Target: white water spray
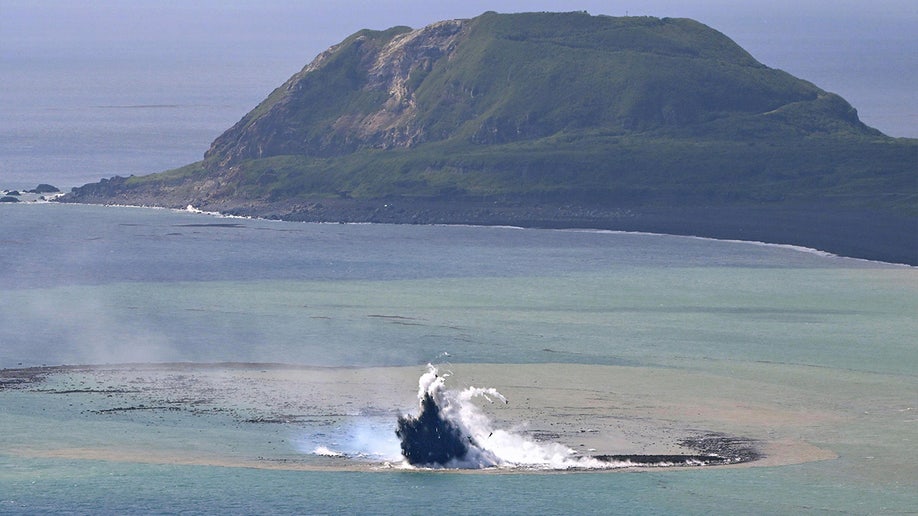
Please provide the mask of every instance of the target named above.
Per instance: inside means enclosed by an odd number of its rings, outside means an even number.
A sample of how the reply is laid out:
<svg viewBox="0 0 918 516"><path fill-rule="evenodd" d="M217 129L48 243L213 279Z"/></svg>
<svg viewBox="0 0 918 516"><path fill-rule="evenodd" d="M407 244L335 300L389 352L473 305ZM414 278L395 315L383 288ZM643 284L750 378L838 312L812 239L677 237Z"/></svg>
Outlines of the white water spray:
<svg viewBox="0 0 918 516"><path fill-rule="evenodd" d="M362 421L344 428L333 443L319 445L300 442L300 449L306 452L307 444L313 455L380 461L387 463L401 461L403 467L461 468L465 469L498 468L533 470L604 470L633 467L699 466L713 464L724 464L754 460L757 456L753 450L738 448L729 455L610 455L584 456L568 446L552 442L542 442L517 431L498 428L476 402L480 398L499 406L510 402L495 388L470 387L460 390L447 388L446 384L451 372L440 373L435 366L428 364L427 370L418 380L419 413L415 416L399 416L394 433L388 423ZM722 443L730 447L730 438L721 438Z"/></svg>
<svg viewBox="0 0 918 516"><path fill-rule="evenodd" d="M451 461L445 467L474 468L494 467L509 468L555 469L590 469L628 467L628 463L603 461L590 457L579 456L575 450L557 443L538 442L532 438L510 430L495 428L491 420L473 400L482 398L494 404L495 400L505 404L510 402L500 392L493 388L470 387L460 390L447 389L446 383L449 373L441 374L435 366L429 364L427 372L420 377L418 397L422 402L428 395L440 409L440 417L457 427L470 444L468 453L464 458Z"/></svg>

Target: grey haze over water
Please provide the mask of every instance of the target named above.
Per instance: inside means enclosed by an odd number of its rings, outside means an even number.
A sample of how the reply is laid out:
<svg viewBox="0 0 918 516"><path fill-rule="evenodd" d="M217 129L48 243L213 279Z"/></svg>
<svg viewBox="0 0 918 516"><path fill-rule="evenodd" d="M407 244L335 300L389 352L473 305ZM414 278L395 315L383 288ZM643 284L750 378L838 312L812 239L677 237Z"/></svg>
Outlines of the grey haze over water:
<svg viewBox="0 0 918 516"><path fill-rule="evenodd" d="M724 1L686 2L672 0L632 1L500 1L428 2L412 0L312 2L203 0L186 4L148 0L71 2L62 0L2 0L0 10L0 188L25 188L47 181L64 189L115 175L146 174L174 168L200 159L212 140L326 48L363 28L382 29L397 25L419 27L443 19L474 17L489 9L501 12L586 10L592 14L691 17L727 34L766 66L782 69L846 98L857 109L863 121L891 136L918 137L918 3L911 0L852 1L844 0L741 2Z"/></svg>

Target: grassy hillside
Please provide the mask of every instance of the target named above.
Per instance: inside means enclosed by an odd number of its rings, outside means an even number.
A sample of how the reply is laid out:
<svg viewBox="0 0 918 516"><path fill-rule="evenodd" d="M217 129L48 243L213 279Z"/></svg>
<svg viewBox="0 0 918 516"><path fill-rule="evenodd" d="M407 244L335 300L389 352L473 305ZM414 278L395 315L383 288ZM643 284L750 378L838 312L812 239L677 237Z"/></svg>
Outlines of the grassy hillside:
<svg viewBox="0 0 918 516"><path fill-rule="evenodd" d="M918 156L918 142L881 139L815 137L781 142L747 142L731 140L704 140L669 137L646 138L564 133L541 139L487 146L441 142L400 150L364 150L337 157L319 158L291 155L282 155L242 162L212 193L271 201L328 197L367 199L397 196L412 197L517 197L548 201L578 202L602 206L747 204L751 203L818 202L847 207L872 207L918 215L915 163ZM128 186L175 182L209 176L202 162L158 175L130 178Z"/></svg>
<svg viewBox="0 0 918 516"><path fill-rule="evenodd" d="M376 200L401 199L423 205L426 215L415 212L409 221L436 220L437 206L490 204L493 213L509 214L517 206L556 206L572 220L591 210L610 227L619 223L606 216L621 210L724 208L776 213L794 210L846 213L836 224L849 226L853 212L895 221L893 234L918 227L918 140L889 138L859 121L856 110L839 96L759 62L723 34L688 19L590 16L584 13L533 13L506 15L488 13L473 19L442 22L415 31L401 26L384 31L359 31L319 56L212 143L203 161L160 174L113 180L76 189L66 200L198 207L291 218L356 218ZM451 222L463 222L462 209L448 217ZM918 243L905 253L918 261ZM809 214L793 224L809 225ZM307 208L325 200L322 211ZM784 232L792 241L795 227ZM864 234L884 233L867 227Z"/></svg>

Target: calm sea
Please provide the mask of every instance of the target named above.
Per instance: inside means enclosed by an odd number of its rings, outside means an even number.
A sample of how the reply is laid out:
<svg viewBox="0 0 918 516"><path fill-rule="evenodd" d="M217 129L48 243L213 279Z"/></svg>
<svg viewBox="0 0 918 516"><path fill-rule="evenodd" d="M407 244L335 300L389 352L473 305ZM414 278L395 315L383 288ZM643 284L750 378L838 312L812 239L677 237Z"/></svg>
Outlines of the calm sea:
<svg viewBox="0 0 918 516"><path fill-rule="evenodd" d="M111 48L103 54L66 49L56 53L3 54L0 87L0 189L32 189L39 183L49 183L64 190L117 175L141 175L172 169L201 159L211 142L313 57L282 61L271 55L193 55L180 57Z"/></svg>
<svg viewBox="0 0 918 516"><path fill-rule="evenodd" d="M793 513L806 512L907 513L918 504L918 468L908 455L918 437L918 320L918 276L915 269L841 258L793 248L655 235L472 227L311 224L224 218L164 210L45 204L0 205L3 234L0 270L0 368L69 364L268 362L327 367L422 366L448 352L456 364L501 364L510 370L528 364L579 364L647 371L639 382L648 393L684 377L705 379L680 385L678 395L706 406L713 391L732 402L723 410L754 414L729 430L754 434L772 423L795 429L796 437L838 456L834 459L771 467L601 473L449 474L419 471L287 471L149 459L164 450L212 451L237 461L248 455L311 458L289 438L297 429L321 427L334 440L335 428L310 419L270 426L205 412L186 418L166 410L151 416L102 417L82 403L118 403L125 393L48 395L40 385L31 390L0 390L0 512L122 512L489 513ZM129 451L120 461L81 455L75 450L114 443ZM167 374L170 382L195 382L194 372ZM388 415L374 419L378 425L395 424ZM762 387L747 391L746 380ZM767 421L781 416L800 421Z"/></svg>
<svg viewBox="0 0 918 516"><path fill-rule="evenodd" d="M304 432L322 442L357 438L335 426L349 415L311 412L289 423L263 424L225 415L261 384L251 384L229 399L202 386L202 373L176 367L162 373L174 396L187 386L209 410L103 413L102 407L123 408L136 389L156 405L165 402L120 365L105 376L74 377L74 385L39 384L30 389L0 389L0 513L443 513L452 514L627 513L911 513L918 503L918 462L910 455L918 438L918 274L915 269L833 257L799 249L668 236L504 228L313 224L233 219L164 210L42 204L0 205L0 369L67 364L176 363L278 363L359 372L369 367L422 367L449 354L458 374L477 365L498 364L510 371L542 363L635 376L627 390L638 402L630 420L650 418L640 407L667 407L667 393L731 423L727 432L810 443L838 458L769 467L625 472L461 474L395 470L282 470L239 466L244 460L322 462L294 438ZM282 64L263 59L177 62L159 56L61 55L6 57L0 77L0 189L29 189L43 181L65 189L107 176L152 173L198 160L210 142L313 56ZM617 395L611 378L578 389L577 396ZM375 430L389 435L395 419L389 411L371 418ZM86 452L115 447L118 461ZM389 393L369 392L365 398L384 406ZM174 459L204 453L199 463ZM541 406L535 389L528 403Z"/></svg>

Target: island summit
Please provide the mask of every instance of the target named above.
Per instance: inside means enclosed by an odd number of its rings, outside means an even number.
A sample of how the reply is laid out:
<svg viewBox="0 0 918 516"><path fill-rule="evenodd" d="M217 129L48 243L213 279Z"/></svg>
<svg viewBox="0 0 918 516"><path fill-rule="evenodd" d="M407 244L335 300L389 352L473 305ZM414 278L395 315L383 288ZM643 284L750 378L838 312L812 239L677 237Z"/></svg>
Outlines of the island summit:
<svg viewBox="0 0 918 516"><path fill-rule="evenodd" d="M493 224L556 228L571 227L655 232L800 245L855 257L918 265L918 140L890 137L861 123L855 110L844 98L759 62L721 32L689 19L593 16L583 13L487 14L470 19L442 21L420 29L361 30L323 52L214 141L201 160L178 169L145 176L115 177L76 188L60 199L65 202L164 206L300 221Z"/></svg>

